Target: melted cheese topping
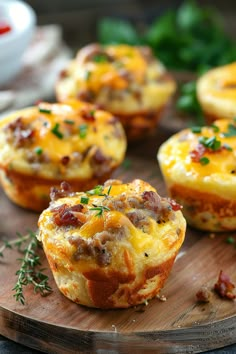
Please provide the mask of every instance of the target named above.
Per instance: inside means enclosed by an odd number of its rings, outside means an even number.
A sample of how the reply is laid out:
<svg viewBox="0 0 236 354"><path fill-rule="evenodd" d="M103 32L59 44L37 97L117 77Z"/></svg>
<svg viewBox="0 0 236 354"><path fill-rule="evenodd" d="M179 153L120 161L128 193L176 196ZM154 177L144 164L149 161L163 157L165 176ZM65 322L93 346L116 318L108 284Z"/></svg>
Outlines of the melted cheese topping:
<svg viewBox="0 0 236 354"><path fill-rule="evenodd" d="M127 45L118 45L114 46L100 47L100 51L105 55L100 54L88 57L87 53L93 46L91 45L80 50L77 55L76 59L72 61L66 70L66 76L60 79L56 88L59 100L63 101L68 98L76 98L82 92L87 91L92 92L92 101L100 104L105 105L106 109L114 113L135 113L138 111L144 112L158 109L166 103L175 90L175 84L173 80L169 79L158 81L166 71L163 65L153 57L149 62L142 53L139 47L135 47Z"/></svg>
<svg viewBox="0 0 236 354"><path fill-rule="evenodd" d="M220 118L234 118L236 115L236 62L220 67L211 70L205 74L198 80L197 85L197 92L198 98L205 112L213 115Z"/></svg>
<svg viewBox="0 0 236 354"><path fill-rule="evenodd" d="M28 158L29 153L37 158L37 149L40 148L46 157L45 161L40 161L43 167L40 171L40 176L57 178L58 174L71 178L78 177L85 178L93 176L93 169L89 162L89 158L85 157L82 161L76 161L76 154L83 154L90 149L91 153L96 151L98 147L105 157L111 158L111 167L117 165L123 160L126 148L126 141L123 129L120 123L117 120L112 122L113 118L111 114L104 111L97 110L90 104L82 103L77 101L66 104L52 104L44 103L39 106L44 110L49 110L50 113L40 111L38 107L31 107L17 112L0 121L0 164L6 166L11 165L11 168L19 172L30 173L34 170L34 163L30 163ZM8 131L6 127L20 117L24 126L34 132L33 137L29 142L18 147L14 147L14 132ZM72 163L68 164L68 169L60 162L65 156L69 157ZM91 116L87 120L86 116Z"/></svg>
<svg viewBox="0 0 236 354"><path fill-rule="evenodd" d="M217 133L213 127L203 127L201 133L195 134L189 129L184 130L174 135L165 142L160 148L158 152L158 158L162 172L168 186L176 183L187 187L188 186L196 190L217 194L226 198L236 198L236 136L226 137L223 133L229 133L229 126L230 124L236 128L236 124L227 120L219 120L214 123L220 129ZM202 137L214 137L221 142L221 147L225 145L225 148L221 148L217 150L207 150L203 156L209 159L209 164L203 165L199 162L193 162L189 153L196 149L199 142L199 138Z"/></svg>
<svg viewBox="0 0 236 354"><path fill-rule="evenodd" d="M125 228L125 237L119 238L114 238L112 249L118 256L122 249L128 248L132 255L134 252L138 257L145 252L149 255L149 263L158 258L163 262L176 252L179 248L183 241L186 224L181 211L172 212L171 216L167 222L160 224L150 217L149 218L150 227L148 233L139 228L135 227L125 214L128 212L135 210L127 206L123 211L111 210L105 210L99 218L96 211L91 209L95 205L100 206L105 198L111 198L121 195L126 199L135 195L140 195L145 191L155 191L155 189L147 183L140 180L136 180L128 184L112 185L109 196L104 196L90 195L83 193L78 193L74 196L70 197L62 198L56 201L46 210L42 213L39 219L39 228L40 232L39 237L43 241L44 245L47 249L53 249L55 246L54 252L66 252L67 256L71 259L76 249L76 246L68 246L68 239L72 236L77 237L79 236L88 240L93 238L95 234L105 230ZM52 208L65 204L70 206L80 204L82 195L89 197L88 204L84 205L84 212L87 217L87 221L80 227L67 227L65 232L65 227L59 227L53 223L53 215ZM76 265L80 270L84 268L87 262L80 260ZM108 193L108 187L103 190L104 194ZM91 264L95 261L90 259Z"/></svg>

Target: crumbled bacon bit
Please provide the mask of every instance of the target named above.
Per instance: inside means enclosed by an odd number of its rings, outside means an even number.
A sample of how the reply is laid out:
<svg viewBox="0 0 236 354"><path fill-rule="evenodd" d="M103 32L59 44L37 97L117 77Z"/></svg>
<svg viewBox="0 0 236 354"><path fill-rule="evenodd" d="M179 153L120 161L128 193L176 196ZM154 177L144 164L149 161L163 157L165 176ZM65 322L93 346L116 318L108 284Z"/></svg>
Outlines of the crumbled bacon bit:
<svg viewBox="0 0 236 354"><path fill-rule="evenodd" d="M190 153L190 155L192 162L200 162L200 160L203 156L206 151L206 149L202 144L198 144L196 148L197 149L192 150Z"/></svg>
<svg viewBox="0 0 236 354"><path fill-rule="evenodd" d="M178 211L182 209L182 206L175 201L176 200L169 199L169 201L173 211Z"/></svg>
<svg viewBox="0 0 236 354"><path fill-rule="evenodd" d="M70 161L70 157L68 156L64 156L61 158L61 162L64 166L68 165L68 164Z"/></svg>
<svg viewBox="0 0 236 354"><path fill-rule="evenodd" d="M228 275L226 274L221 270L216 284L214 285L214 289L215 291L220 297L225 298L232 300L233 300L236 298L236 294L233 293L233 288L234 290L235 286L231 281Z"/></svg>
<svg viewBox="0 0 236 354"><path fill-rule="evenodd" d="M31 143L34 137L35 131L28 125L23 122L22 117L20 117L11 123L7 125L6 129L9 130L12 134L10 137L11 140L13 137L13 143L15 147L22 147L27 145Z"/></svg>
<svg viewBox="0 0 236 354"><path fill-rule="evenodd" d="M93 110L82 110L81 112L81 116L87 121L91 121L91 122L95 121L94 112Z"/></svg>
<svg viewBox="0 0 236 354"><path fill-rule="evenodd" d="M206 302L204 303L210 302L211 294L210 290L205 286L202 286L196 294L197 300L197 301L202 302Z"/></svg>
<svg viewBox="0 0 236 354"><path fill-rule="evenodd" d="M65 181L63 181L60 186L60 188L54 187L52 187L50 193L50 197L52 201L56 200L60 198L69 196L73 195L73 192L71 187L69 183Z"/></svg>
<svg viewBox="0 0 236 354"><path fill-rule="evenodd" d="M82 204L75 205L69 208L67 204L63 204L58 207L54 208L51 210L53 214L53 221L59 226L81 226L85 221L85 219L83 223L80 217L78 217L78 213L80 213L83 209L84 208Z"/></svg>

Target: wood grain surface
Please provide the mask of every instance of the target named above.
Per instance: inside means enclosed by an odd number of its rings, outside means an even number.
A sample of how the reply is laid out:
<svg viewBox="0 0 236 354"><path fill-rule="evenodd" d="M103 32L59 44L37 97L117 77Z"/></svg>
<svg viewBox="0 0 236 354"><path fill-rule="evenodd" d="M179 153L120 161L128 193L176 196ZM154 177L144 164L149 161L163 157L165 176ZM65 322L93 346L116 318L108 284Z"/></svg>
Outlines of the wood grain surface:
<svg viewBox="0 0 236 354"><path fill-rule="evenodd" d="M18 304L13 297L12 289L16 280L15 272L19 267L18 259L19 255L16 251L8 250L0 264L0 333L5 336L17 342L48 353L144 353L195 353L222 347L236 342L236 302L222 299L212 292L212 300L208 303L204 304L196 302L196 293L204 284L212 290L221 269L227 273L236 284L236 277L235 267L236 259L236 249L230 244L226 244L227 233L217 234L203 233L188 227L184 244L175 263L170 276L161 293L168 299L164 302L154 298L147 306L140 306L123 310L104 310L90 309L73 303L60 294L56 287L42 250L42 266L46 267L53 293L46 297L34 294L32 288L28 287L25 292L26 302L25 306ZM151 183L158 191L160 195L165 196L166 192L165 188L156 159L156 153L160 144L172 133L165 124L168 120L161 122L156 135L128 148L127 157L131 163L129 168L121 167L113 176L128 181L137 178L141 178ZM8 200L2 191L0 191L0 239L12 239L17 231L24 233L27 229L36 230L38 215L15 206ZM236 232L230 235L236 238Z"/></svg>

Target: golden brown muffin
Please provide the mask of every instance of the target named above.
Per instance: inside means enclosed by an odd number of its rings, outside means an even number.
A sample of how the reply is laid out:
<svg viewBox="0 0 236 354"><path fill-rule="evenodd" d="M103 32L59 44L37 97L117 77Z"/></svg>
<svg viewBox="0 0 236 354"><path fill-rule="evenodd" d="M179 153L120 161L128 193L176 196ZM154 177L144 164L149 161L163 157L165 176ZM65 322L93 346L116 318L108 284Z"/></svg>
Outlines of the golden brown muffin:
<svg viewBox="0 0 236 354"><path fill-rule="evenodd" d="M223 118L232 119L236 116L236 62L230 64L210 70L200 78L197 82L197 93L198 99L201 105L206 117L208 124L212 123L214 120Z"/></svg>
<svg viewBox="0 0 236 354"><path fill-rule="evenodd" d="M135 47L127 45L114 45L104 46L97 44L91 44L79 50L76 57L63 72L56 85L56 93L58 101L64 101L71 98L75 98L94 103L111 112L119 118L125 129L129 141L142 138L148 134L155 132L157 122L160 118L160 114L172 95L175 91L176 86L174 81L167 72L164 67L153 55L151 51L148 47Z"/></svg>
<svg viewBox="0 0 236 354"><path fill-rule="evenodd" d="M118 120L109 113L96 109L92 104L77 101L64 104L57 104L41 103L37 106L28 108L14 113L0 121L0 178L3 188L10 199L18 205L37 211L41 211L49 205L49 194L51 186L59 186L63 180L68 181L73 189L83 191L91 188L98 184L103 183L119 165L123 160L126 148L126 137L122 126Z"/></svg>
<svg viewBox="0 0 236 354"><path fill-rule="evenodd" d="M180 210L180 206L172 200L160 197L152 186L141 180L137 179L124 185L120 180L108 180L104 186L99 186L85 193L73 193L62 199L60 190L52 193L52 201L49 208L43 211L39 219L39 233L38 237L41 241L51 269L58 287L65 296L76 303L92 307L103 308L125 308L145 302L158 294L169 274L176 256L184 240L186 223Z"/></svg>
<svg viewBox="0 0 236 354"><path fill-rule="evenodd" d="M236 125L235 121L224 120L217 120L214 125L203 127L194 127L191 129L186 129L170 137L160 148L158 152L158 159L170 196L183 205L183 213L189 224L199 229L211 231L227 231L236 230Z"/></svg>

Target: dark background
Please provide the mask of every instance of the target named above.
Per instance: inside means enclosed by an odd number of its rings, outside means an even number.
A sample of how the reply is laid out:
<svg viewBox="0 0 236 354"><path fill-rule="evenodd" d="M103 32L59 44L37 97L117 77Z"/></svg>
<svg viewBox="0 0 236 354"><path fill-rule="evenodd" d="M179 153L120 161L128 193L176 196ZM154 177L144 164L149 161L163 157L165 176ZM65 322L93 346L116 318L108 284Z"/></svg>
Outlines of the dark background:
<svg viewBox="0 0 236 354"><path fill-rule="evenodd" d="M97 22L102 18L108 16L121 17L129 20L137 25L141 28L145 24L151 23L156 18L164 13L167 9L176 8L184 2L180 0L164 1L166 0L51 0L47 1L37 0L28 0L25 2L29 3L36 12L38 19L38 24L56 23L61 25L63 30L64 38L68 44L74 48L92 41L96 40L96 30ZM226 31L236 38L236 0L200 0L195 3L204 6L208 6L216 8L225 19L224 23Z"/></svg>

